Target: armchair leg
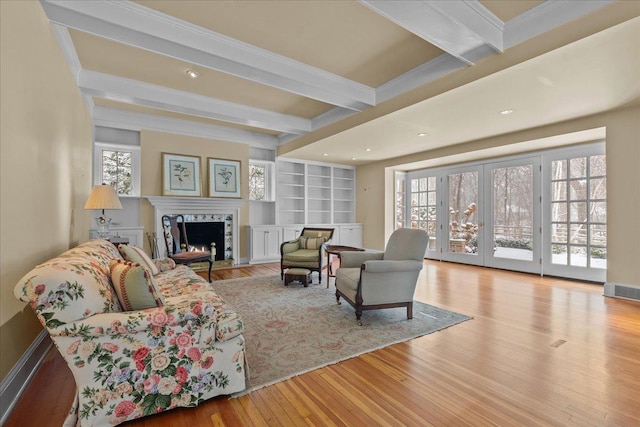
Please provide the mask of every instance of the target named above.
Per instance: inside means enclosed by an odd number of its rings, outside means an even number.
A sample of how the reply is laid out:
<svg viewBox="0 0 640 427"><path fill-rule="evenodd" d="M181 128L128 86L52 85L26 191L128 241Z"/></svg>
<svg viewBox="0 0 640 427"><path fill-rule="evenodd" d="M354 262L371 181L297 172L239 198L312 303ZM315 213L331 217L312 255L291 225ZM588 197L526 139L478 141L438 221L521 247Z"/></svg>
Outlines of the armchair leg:
<svg viewBox="0 0 640 427"><path fill-rule="evenodd" d="M209 263L208 274L208 282L211 283L212 283L211 274L213 261L211 260L209 260L208 263Z"/></svg>
<svg viewBox="0 0 640 427"><path fill-rule="evenodd" d="M357 309L356 314L356 322L358 326L362 326L361 316L362 314L362 310L358 311Z"/></svg>
<svg viewBox="0 0 640 427"><path fill-rule="evenodd" d="M412 319L413 317L413 302L408 302L407 305L407 319Z"/></svg>

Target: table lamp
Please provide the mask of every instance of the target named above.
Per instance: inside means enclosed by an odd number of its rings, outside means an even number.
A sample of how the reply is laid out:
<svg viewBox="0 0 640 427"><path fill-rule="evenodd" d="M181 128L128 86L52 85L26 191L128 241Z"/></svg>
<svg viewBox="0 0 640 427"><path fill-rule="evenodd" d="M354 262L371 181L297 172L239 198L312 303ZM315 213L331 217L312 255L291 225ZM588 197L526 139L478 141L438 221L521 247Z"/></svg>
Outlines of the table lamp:
<svg viewBox="0 0 640 427"><path fill-rule="evenodd" d="M98 235L100 238L105 239L109 237L109 227L112 219L105 216L105 209L121 209L123 208L115 190L112 186L102 184L93 187L87 201L84 206L84 209L101 209L102 213L100 217L96 218Z"/></svg>

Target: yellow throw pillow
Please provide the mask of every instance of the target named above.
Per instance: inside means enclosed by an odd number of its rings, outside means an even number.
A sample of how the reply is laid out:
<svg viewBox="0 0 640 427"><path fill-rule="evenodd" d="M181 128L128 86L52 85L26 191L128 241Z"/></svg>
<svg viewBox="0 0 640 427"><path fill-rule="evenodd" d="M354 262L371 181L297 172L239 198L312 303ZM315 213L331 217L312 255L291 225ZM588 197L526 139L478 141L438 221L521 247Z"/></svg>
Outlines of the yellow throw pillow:
<svg viewBox="0 0 640 427"><path fill-rule="evenodd" d="M133 263L137 263L141 265L149 270L153 276L157 275L160 271L154 262L144 251L144 250L138 247L130 245L125 245L121 244L117 247L120 253L124 259Z"/></svg>
<svg viewBox="0 0 640 427"><path fill-rule="evenodd" d="M122 306L125 311L130 311L162 306L165 302L153 277L149 271L140 264L122 260L112 260L110 263L110 274L114 289Z"/></svg>

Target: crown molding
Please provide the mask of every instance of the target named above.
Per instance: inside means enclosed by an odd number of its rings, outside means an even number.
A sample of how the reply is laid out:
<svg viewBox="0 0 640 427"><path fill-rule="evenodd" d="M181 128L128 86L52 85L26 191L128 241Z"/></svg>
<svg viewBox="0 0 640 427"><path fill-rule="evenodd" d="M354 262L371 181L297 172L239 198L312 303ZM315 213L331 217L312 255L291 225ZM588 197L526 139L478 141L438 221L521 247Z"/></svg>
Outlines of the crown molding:
<svg viewBox="0 0 640 427"><path fill-rule="evenodd" d="M200 27L128 1L107 2L103 1L68 1L40 0L50 21L98 36L223 72L333 105L359 110L375 104L375 92L373 88L331 73Z"/></svg>
<svg viewBox="0 0 640 427"><path fill-rule="evenodd" d="M109 99L117 100L124 103L154 108L244 125L296 134L308 133L311 129L311 120L301 117L283 114L199 95L192 93L115 76L88 70L81 70L79 77L79 86L82 92L89 95Z"/></svg>
<svg viewBox="0 0 640 427"><path fill-rule="evenodd" d="M275 150L278 140L276 136L226 127L150 114L133 112L121 109L99 106L95 106L93 116L95 126L102 126L136 131L147 130L178 134L223 141L246 144L253 147Z"/></svg>

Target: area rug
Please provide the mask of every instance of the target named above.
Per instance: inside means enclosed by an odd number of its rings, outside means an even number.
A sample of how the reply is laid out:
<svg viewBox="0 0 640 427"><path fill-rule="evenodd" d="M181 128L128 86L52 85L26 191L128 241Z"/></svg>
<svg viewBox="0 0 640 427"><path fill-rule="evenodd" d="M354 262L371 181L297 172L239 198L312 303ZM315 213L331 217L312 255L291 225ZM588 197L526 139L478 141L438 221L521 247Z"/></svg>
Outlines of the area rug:
<svg viewBox="0 0 640 427"><path fill-rule="evenodd" d="M217 281L212 285L224 301L233 306L241 315L244 321L249 380L248 387L240 395L309 371L397 343L435 332L470 319L466 316L419 302L414 302L413 319L407 320L405 308L365 311L362 316L362 327L356 324L355 311L348 303L336 304L334 288L327 289L326 284L312 284L305 288L295 283L285 287L279 275Z"/></svg>

